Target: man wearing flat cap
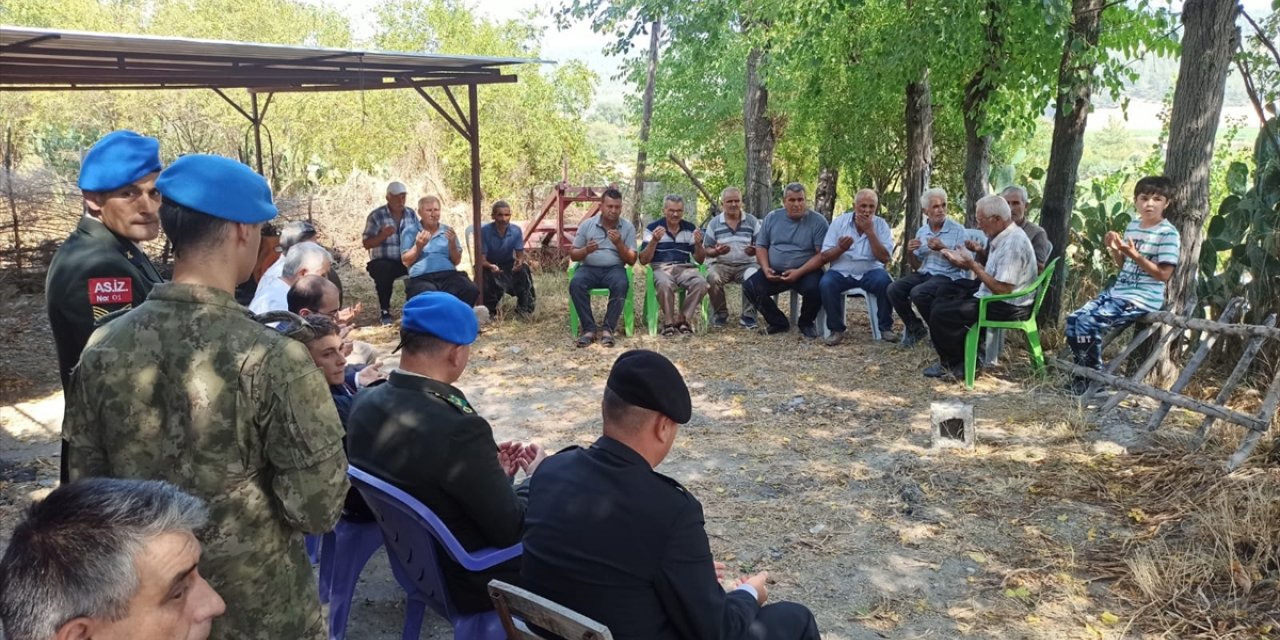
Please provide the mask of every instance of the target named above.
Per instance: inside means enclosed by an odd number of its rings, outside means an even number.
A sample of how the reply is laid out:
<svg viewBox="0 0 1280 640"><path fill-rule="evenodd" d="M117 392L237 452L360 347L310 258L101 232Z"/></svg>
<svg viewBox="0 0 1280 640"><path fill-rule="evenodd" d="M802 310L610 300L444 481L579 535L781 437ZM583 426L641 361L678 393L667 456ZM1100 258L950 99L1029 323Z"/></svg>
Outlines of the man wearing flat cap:
<svg viewBox="0 0 1280 640"><path fill-rule="evenodd" d="M160 232L158 214L161 196L155 184L161 165L158 140L122 130L104 136L86 153L77 182L83 194L84 213L78 225L55 254L49 268L46 284L47 309L58 357L60 378L65 391L71 373L97 321L111 312L137 307L162 278L137 243L155 240ZM62 481L66 481L66 447L64 442L62 457Z"/></svg>
<svg viewBox="0 0 1280 640"><path fill-rule="evenodd" d="M691 418L691 397L680 373L668 359L652 351L632 350L617 358L609 375L602 402L603 436L587 449L572 447L549 458L531 481L530 506L527 515L521 576L525 588L605 624L617 640L815 640L820 637L812 614L802 605L785 602L767 605L767 573L741 577L728 593L720 583L725 566L712 560L701 503L674 480L653 470L669 454L680 427Z"/></svg>
<svg viewBox="0 0 1280 640"><path fill-rule="evenodd" d="M188 154L163 171L155 184L165 195L158 215L175 253L173 282L156 286L144 304L94 332L71 378L64 421L71 479L93 476L165 480L207 501L211 515L200 569L227 603L227 614L214 625L214 640L324 639L327 635L311 567L303 545L303 535L327 532L338 518L348 486L341 424L323 376L302 344L252 320L232 295L237 283L246 279L256 264L262 224L277 215L266 180L241 163L217 156Z"/></svg>
<svg viewBox="0 0 1280 640"><path fill-rule="evenodd" d="M403 250L400 240L401 233L408 220L418 220L414 209L406 207L407 189L403 183L396 181L388 184L385 195L386 204L375 209L368 214L362 238L363 247L371 253L366 269L374 281L380 309L380 320L383 325L392 324L391 297L396 279L408 275L408 268L400 261Z"/></svg>
<svg viewBox="0 0 1280 640"><path fill-rule="evenodd" d="M390 373L386 383L358 394L348 420L348 448L351 464L404 490L432 510L469 552L486 547L508 547L520 541L527 501L527 482L513 488L512 477L523 468L531 477L546 455L539 445L495 441L490 424L475 411L461 390L453 386L467 366L471 345L478 335L478 323L472 308L447 292L427 291L412 298L403 307L401 322L401 366ZM484 572L470 573L447 556L443 556L445 582L457 607L468 614L492 609L486 585L492 579L519 580L518 558Z"/></svg>

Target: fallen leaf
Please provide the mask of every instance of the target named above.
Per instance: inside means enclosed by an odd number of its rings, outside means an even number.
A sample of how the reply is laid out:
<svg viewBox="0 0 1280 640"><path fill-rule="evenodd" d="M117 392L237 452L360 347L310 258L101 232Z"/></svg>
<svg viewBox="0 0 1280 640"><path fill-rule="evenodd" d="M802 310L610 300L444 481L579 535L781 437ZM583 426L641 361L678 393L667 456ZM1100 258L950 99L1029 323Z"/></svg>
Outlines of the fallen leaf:
<svg viewBox="0 0 1280 640"><path fill-rule="evenodd" d="M985 564L988 560L986 556L982 553L975 551L968 553L968 557L978 564Z"/></svg>
<svg viewBox="0 0 1280 640"><path fill-rule="evenodd" d="M1120 622L1120 618L1116 615L1108 611L1104 611L1099 617L1099 620L1105 624L1111 626L1115 625Z"/></svg>

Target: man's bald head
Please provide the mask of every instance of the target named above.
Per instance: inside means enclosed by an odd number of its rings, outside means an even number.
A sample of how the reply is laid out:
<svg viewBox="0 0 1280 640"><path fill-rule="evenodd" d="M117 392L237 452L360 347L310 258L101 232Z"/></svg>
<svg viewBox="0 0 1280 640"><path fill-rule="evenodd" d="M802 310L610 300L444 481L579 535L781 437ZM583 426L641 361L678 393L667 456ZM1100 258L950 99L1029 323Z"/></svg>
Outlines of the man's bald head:
<svg viewBox="0 0 1280 640"><path fill-rule="evenodd" d="M314 275L308 275L302 277L290 287L287 296L288 311L303 316L315 314L331 317L335 316L340 306L340 293L336 285L325 277Z"/></svg>

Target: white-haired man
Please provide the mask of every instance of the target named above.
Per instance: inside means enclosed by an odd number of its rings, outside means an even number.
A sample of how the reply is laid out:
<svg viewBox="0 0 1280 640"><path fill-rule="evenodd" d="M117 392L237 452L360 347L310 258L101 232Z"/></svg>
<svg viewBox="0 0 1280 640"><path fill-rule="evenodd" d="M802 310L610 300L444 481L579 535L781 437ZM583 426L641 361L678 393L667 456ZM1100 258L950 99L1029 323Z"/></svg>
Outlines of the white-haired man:
<svg viewBox="0 0 1280 640"><path fill-rule="evenodd" d="M942 250L942 257L958 268L972 271L980 284L975 295L941 300L933 304L928 328L940 362L925 369L924 376L963 380L964 355L966 334L978 318L979 299L986 296L1010 293L1024 289L1038 277L1034 250L1025 233L1012 221L1010 207L1001 196L982 197L976 204L977 224L988 239L988 255L985 267L963 248ZM1030 317L1034 293L1015 300L992 302L987 308L987 318L994 320L1020 320ZM978 351L982 351L982 335Z"/></svg>
<svg viewBox="0 0 1280 640"><path fill-rule="evenodd" d="M943 258L941 252L947 249L963 248L966 237L965 227L947 217L948 198L944 189L932 188L925 191L920 198L920 205L925 217L925 222L916 233L915 238L909 241L906 248L908 261L915 272L894 281L887 289L887 294L895 310L904 323L904 333L901 344L905 347L913 346L927 335L926 323L930 317L935 300L941 298L954 283L967 277L966 272ZM913 306L921 312L919 317L914 313Z"/></svg>
<svg viewBox="0 0 1280 640"><path fill-rule="evenodd" d="M1035 252L1038 269L1042 271L1047 263L1052 250L1052 245L1047 236L1047 232L1041 227L1027 220L1027 211L1029 207L1029 199L1025 188L1017 185L1011 185L1001 191L1001 197L1005 199L1011 209L1011 218L1016 225L1020 227L1028 237Z"/></svg>
<svg viewBox="0 0 1280 640"><path fill-rule="evenodd" d="M259 288L249 306L250 311L256 314L261 314L271 311L283 311L288 309L288 302L287 298L290 287L300 279L308 275L327 276L332 263L331 253L314 242L302 242L291 247L282 260L283 264L280 277Z"/></svg>

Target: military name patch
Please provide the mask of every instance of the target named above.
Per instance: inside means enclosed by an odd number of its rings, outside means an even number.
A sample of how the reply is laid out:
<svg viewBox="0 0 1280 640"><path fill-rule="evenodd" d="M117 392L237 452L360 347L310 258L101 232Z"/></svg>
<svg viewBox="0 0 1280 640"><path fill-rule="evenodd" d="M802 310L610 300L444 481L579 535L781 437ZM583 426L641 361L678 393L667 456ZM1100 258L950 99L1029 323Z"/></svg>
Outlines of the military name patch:
<svg viewBox="0 0 1280 640"><path fill-rule="evenodd" d="M88 292L91 305L108 305L131 304L133 300L132 285L132 279L126 277L118 278L93 278L88 281Z"/></svg>

